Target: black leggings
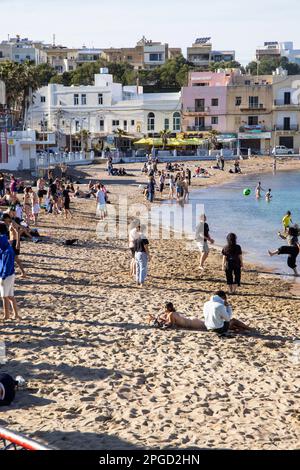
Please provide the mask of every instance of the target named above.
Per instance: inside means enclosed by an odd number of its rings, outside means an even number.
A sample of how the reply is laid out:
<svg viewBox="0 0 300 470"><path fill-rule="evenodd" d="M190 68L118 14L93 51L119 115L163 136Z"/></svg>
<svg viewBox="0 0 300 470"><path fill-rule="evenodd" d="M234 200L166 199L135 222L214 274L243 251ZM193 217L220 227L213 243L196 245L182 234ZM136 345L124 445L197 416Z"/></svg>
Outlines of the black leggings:
<svg viewBox="0 0 300 470"><path fill-rule="evenodd" d="M241 267L236 265L233 265L229 264L225 271L226 275L227 283L228 285L232 285L236 284L239 286L240 286L241 278Z"/></svg>
<svg viewBox="0 0 300 470"><path fill-rule="evenodd" d="M289 255L287 259L287 264L291 269L295 269L297 265L296 264L296 259L299 253L299 249L298 246L281 246L278 250L278 255L285 254Z"/></svg>

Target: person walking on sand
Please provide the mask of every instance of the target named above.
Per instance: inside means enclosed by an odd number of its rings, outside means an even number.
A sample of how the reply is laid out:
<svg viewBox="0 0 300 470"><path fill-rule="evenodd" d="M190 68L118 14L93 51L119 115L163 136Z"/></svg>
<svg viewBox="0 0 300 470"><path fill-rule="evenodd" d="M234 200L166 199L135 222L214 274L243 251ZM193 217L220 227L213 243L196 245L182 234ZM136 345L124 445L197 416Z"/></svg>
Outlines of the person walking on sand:
<svg viewBox="0 0 300 470"><path fill-rule="evenodd" d="M129 232L129 248L131 252L131 256L130 271L130 276L135 276L136 274L136 267L134 242L140 237L140 232L138 228L139 226L140 228L140 221L136 220L132 222L130 231Z"/></svg>
<svg viewBox="0 0 300 470"><path fill-rule="evenodd" d="M209 253L209 249L208 242L209 242L214 245L214 241L210 236L209 230L209 226L206 221L207 219L205 214L200 215L200 222L198 226L196 228L196 232L195 239L196 241L201 254L200 257L200 270L203 271L204 269L204 265L208 257Z"/></svg>
<svg viewBox="0 0 300 470"><path fill-rule="evenodd" d="M256 198L259 199L261 198L261 192L264 191L266 191L262 188L261 183L262 182L259 182L256 188Z"/></svg>
<svg viewBox="0 0 300 470"><path fill-rule="evenodd" d="M175 183L174 176L172 175L170 175L169 182L169 199L173 200L174 199L175 189Z"/></svg>
<svg viewBox="0 0 300 470"><path fill-rule="evenodd" d="M63 210L65 214L65 217L67 220L68 216L71 220L73 218L72 214L70 210L70 195L71 189L69 185L68 184L66 188L63 184L62 186L62 190L63 206Z"/></svg>
<svg viewBox="0 0 300 470"><path fill-rule="evenodd" d="M222 252L223 258L222 264L222 268L226 275L227 284L229 288L229 292L232 294L236 294L237 287L240 287L241 279L241 270L243 267L242 249L237 243L237 237L234 233L230 233L227 237L227 245L223 248Z"/></svg>
<svg viewBox="0 0 300 470"><path fill-rule="evenodd" d="M25 217L25 221L27 225L30 225L31 221L32 213L31 191L31 187L27 187L25 188L24 199L24 207Z"/></svg>
<svg viewBox="0 0 300 470"><path fill-rule="evenodd" d="M43 177L42 177L38 179L37 184L37 192L39 200L40 207L43 203L43 198L47 193L47 191L45 189L46 182Z"/></svg>
<svg viewBox="0 0 300 470"><path fill-rule="evenodd" d="M32 212L32 216L34 223L35 226L39 225L38 224L38 217L40 209L39 199L37 194L31 188L31 196Z"/></svg>
<svg viewBox="0 0 300 470"><path fill-rule="evenodd" d="M163 196L163 194L165 183L165 177L166 179L165 174L163 170L159 176L159 189L161 197Z"/></svg>
<svg viewBox="0 0 300 470"><path fill-rule="evenodd" d="M8 320L10 316L10 309L13 314L13 319L19 319L17 305L14 295L15 270L14 265L15 257L13 249L9 243L6 235L2 235L0 238L0 294L2 298L3 304L3 320Z"/></svg>
<svg viewBox="0 0 300 470"><path fill-rule="evenodd" d="M249 327L240 321L236 319L232 318L232 307L228 304L226 293L221 290L215 293L208 302L205 303L203 308L204 318L204 322L207 329L208 330L217 334L220 336L226 336L229 330L239 333L248 332L253 332L257 330Z"/></svg>
<svg viewBox="0 0 300 470"><path fill-rule="evenodd" d="M268 253L270 257L272 257L276 255L284 255L282 254L288 255L287 262L288 267L293 270L295 276L298 276L297 266L296 261L300 251L300 245L298 241L298 237L291 234L291 236L288 236L287 239L289 245L279 247L278 249L274 251L268 250ZM291 228L288 230L291 231Z"/></svg>
<svg viewBox="0 0 300 470"><path fill-rule="evenodd" d="M107 217L106 195L105 189L103 185L99 184L97 186L96 201L97 199L97 216L101 217L100 218L100 220L102 220Z"/></svg>
<svg viewBox="0 0 300 470"><path fill-rule="evenodd" d="M145 227L139 225L137 228L138 232L137 237L134 242L134 247L136 266L136 281L137 285L141 288L143 287L148 273L148 264L150 260L149 243L148 239L145 237L144 233Z"/></svg>
<svg viewBox="0 0 300 470"><path fill-rule="evenodd" d="M269 188L269 189L265 196L266 202L271 202L271 200L273 197L271 194L271 188Z"/></svg>

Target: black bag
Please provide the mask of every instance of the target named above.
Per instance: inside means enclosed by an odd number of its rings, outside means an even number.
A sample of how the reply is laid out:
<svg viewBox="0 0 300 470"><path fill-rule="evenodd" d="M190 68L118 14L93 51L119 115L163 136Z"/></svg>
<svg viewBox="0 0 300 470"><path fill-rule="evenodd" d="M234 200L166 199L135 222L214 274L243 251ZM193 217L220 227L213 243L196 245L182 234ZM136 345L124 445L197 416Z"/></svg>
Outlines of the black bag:
<svg viewBox="0 0 300 470"><path fill-rule="evenodd" d="M0 373L0 384L2 385L1 389L4 388L5 394L4 399L0 399L0 406L8 406L11 404L15 397L15 392L17 384L17 382L8 374L4 373ZM2 396L2 393L0 393L0 396Z"/></svg>

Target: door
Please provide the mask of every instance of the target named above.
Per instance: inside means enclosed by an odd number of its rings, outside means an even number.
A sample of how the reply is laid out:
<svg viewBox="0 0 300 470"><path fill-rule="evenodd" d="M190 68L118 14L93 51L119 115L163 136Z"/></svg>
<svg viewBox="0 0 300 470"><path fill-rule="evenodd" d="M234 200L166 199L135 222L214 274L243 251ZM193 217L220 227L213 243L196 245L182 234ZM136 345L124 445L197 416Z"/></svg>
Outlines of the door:
<svg viewBox="0 0 300 470"><path fill-rule="evenodd" d="M291 93L289 92L285 92L284 95L284 104L286 105L290 105L291 103Z"/></svg>
<svg viewBox="0 0 300 470"><path fill-rule="evenodd" d="M293 149L294 147L294 138L291 136L283 136L279 137L279 144L280 146L284 146L290 149Z"/></svg>
<svg viewBox="0 0 300 470"><path fill-rule="evenodd" d="M196 130L201 130L205 128L205 118L203 117L196 117L195 120L195 124Z"/></svg>
<svg viewBox="0 0 300 470"><path fill-rule="evenodd" d="M198 112L204 112L205 108L205 99L196 99L195 102L195 111Z"/></svg>
<svg viewBox="0 0 300 470"><path fill-rule="evenodd" d="M284 120L284 124L283 126L284 130L290 130L290 117L285 117Z"/></svg>

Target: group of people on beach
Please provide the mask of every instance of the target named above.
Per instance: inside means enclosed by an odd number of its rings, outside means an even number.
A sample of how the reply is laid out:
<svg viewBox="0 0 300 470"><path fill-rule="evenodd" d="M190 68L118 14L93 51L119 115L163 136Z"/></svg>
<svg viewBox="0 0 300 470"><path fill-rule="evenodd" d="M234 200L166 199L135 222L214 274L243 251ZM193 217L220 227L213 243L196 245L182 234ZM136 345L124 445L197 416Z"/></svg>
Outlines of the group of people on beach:
<svg viewBox="0 0 300 470"><path fill-rule="evenodd" d="M8 319L12 315L13 320L19 318L18 313L17 304L14 295L15 271L15 263L21 271L23 279L27 275L20 257L22 242L27 239L35 242L39 241L38 222L38 217L42 208L46 213L55 215L64 214L66 219L72 218L70 207L70 194L75 193L72 183L66 180L66 170L65 165L61 165L61 178L54 178L53 170L49 169L47 179L40 177L36 183L36 190L30 185L25 185L17 180L13 175L9 177L0 172L0 204L5 210L0 212L0 292L3 302L3 319Z"/></svg>

